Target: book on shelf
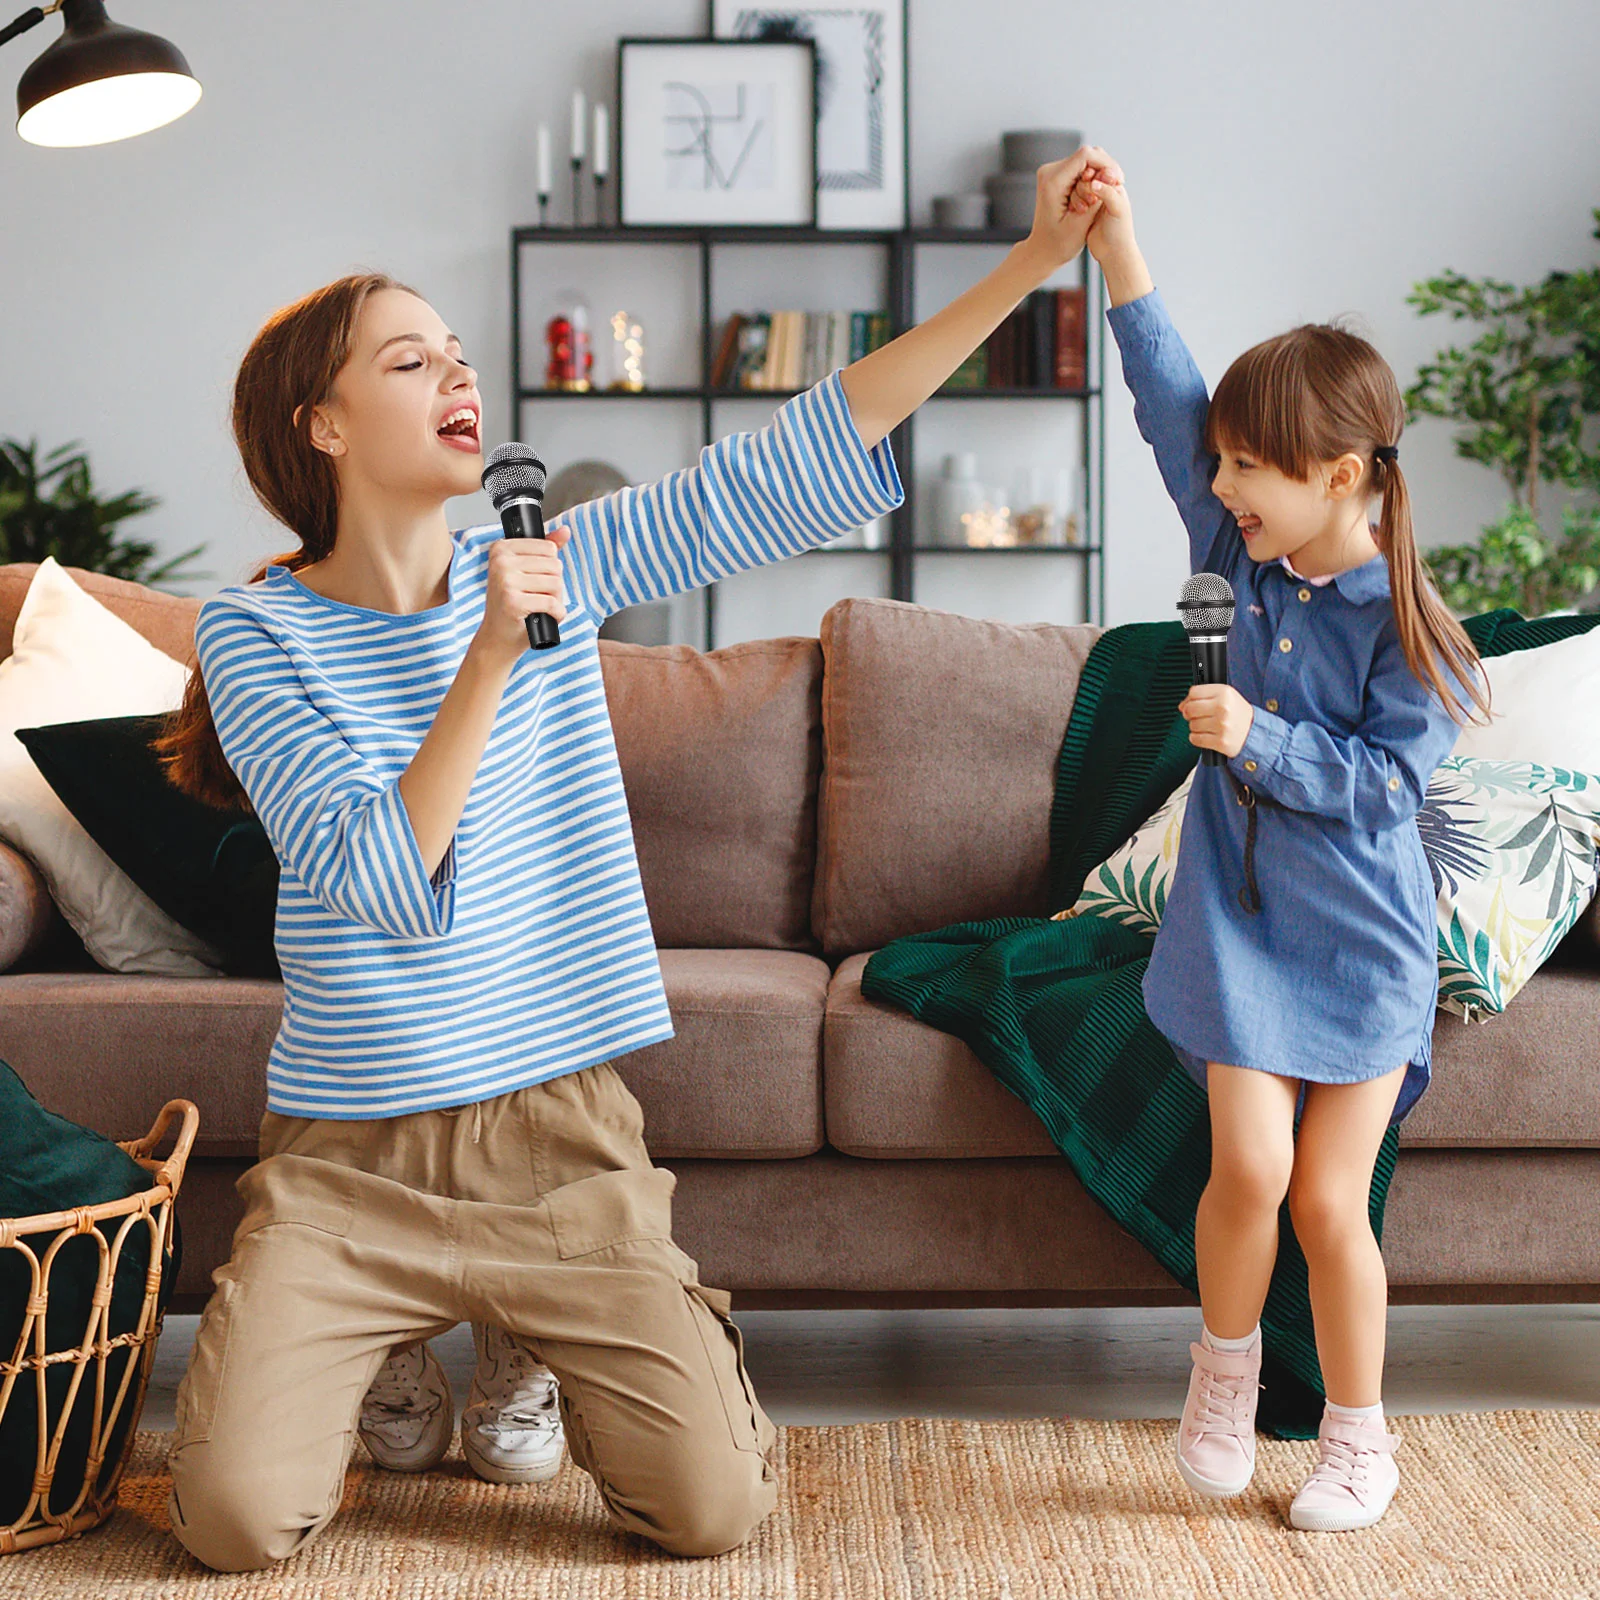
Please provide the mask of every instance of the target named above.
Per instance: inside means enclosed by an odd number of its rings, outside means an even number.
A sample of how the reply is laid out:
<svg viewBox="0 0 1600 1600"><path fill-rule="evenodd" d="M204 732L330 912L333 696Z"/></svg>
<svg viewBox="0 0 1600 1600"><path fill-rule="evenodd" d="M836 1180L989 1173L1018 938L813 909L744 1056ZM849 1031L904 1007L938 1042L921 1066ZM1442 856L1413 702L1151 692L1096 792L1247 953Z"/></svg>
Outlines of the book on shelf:
<svg viewBox="0 0 1600 1600"><path fill-rule="evenodd" d="M725 386L740 356L740 336L747 319L741 314L734 314L725 322L710 368L710 384L714 387Z"/></svg>
<svg viewBox="0 0 1600 1600"><path fill-rule="evenodd" d="M945 390L1000 389L1081 389L1087 387L1087 328L1085 290L1080 287L1035 290L1014 309L944 385Z"/></svg>
<svg viewBox="0 0 1600 1600"><path fill-rule="evenodd" d="M986 344L980 344L961 364L942 387L953 390L983 389L989 385L989 375L988 349Z"/></svg>
<svg viewBox="0 0 1600 1600"><path fill-rule="evenodd" d="M1088 387L1087 354L1087 314L1085 290L1080 286L1055 291L1055 315L1053 380L1056 388L1081 389Z"/></svg>
<svg viewBox="0 0 1600 1600"><path fill-rule="evenodd" d="M847 365L889 341L889 320L886 313L873 312L776 310L768 312L735 313L727 319L718 338L710 372L710 384L713 389L793 390L811 387L836 368Z"/></svg>

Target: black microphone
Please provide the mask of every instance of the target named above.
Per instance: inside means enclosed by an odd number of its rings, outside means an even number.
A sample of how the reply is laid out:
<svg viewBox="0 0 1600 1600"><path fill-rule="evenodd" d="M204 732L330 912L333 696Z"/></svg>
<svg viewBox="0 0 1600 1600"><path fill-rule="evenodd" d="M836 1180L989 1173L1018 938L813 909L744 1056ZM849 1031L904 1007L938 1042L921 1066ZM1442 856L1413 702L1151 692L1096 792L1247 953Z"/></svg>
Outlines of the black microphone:
<svg viewBox="0 0 1600 1600"><path fill-rule="evenodd" d="M1228 682L1227 659L1227 635L1234 619L1235 601L1233 590L1226 579L1216 574L1202 571L1185 580L1177 606L1189 641L1195 683L1200 684L1224 684ZM1227 758L1218 750L1203 748L1200 755L1201 765L1224 765Z"/></svg>
<svg viewBox="0 0 1600 1600"><path fill-rule="evenodd" d="M519 442L509 442L494 448L483 470L481 481L501 518L504 537L545 539L542 501L546 480L546 467L531 447ZM551 648L561 643L557 618L543 611L528 614L525 621L530 646L535 649Z"/></svg>

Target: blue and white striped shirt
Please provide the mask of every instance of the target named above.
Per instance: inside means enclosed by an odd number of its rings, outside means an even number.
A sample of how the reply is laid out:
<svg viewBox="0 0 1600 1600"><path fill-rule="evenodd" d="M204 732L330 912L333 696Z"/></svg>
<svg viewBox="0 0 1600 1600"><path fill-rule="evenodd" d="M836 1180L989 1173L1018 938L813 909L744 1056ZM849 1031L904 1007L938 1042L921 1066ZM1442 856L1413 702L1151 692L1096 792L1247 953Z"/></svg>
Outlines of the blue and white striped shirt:
<svg viewBox="0 0 1600 1600"><path fill-rule="evenodd" d="M704 447L695 466L574 508L553 520L573 530L562 554L567 605L558 648L523 654L512 671L457 828L430 879L398 788L484 615L487 545L502 535L497 523L454 532L446 603L402 616L320 596L282 566L205 599L196 620L196 653L222 748L281 861L275 942L284 982L284 1010L268 1063L268 1108L281 1114L336 1119L377 1118L470 1103L582 1069L674 1034L645 903L602 680L596 630L606 615L819 547L900 503L903 493L888 441L865 450L836 373L784 405L765 428Z"/></svg>

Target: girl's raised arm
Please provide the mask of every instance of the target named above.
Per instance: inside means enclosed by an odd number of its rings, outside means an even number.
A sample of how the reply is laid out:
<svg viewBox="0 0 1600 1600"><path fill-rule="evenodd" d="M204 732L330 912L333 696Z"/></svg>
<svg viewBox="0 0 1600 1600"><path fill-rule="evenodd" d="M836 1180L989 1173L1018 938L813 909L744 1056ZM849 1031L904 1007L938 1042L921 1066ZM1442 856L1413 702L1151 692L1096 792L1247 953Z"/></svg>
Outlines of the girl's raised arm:
<svg viewBox="0 0 1600 1600"><path fill-rule="evenodd" d="M1089 176L1080 184L1072 204L1100 203L1087 241L1104 274L1111 303L1107 317L1120 352L1125 380L1134 398L1136 423L1143 438L1152 446L1164 483L1183 520L1189 536L1191 571L1211 571L1230 578L1245 550L1234 519L1210 489L1215 463L1203 446L1209 395L1202 375L1169 316L1137 244L1125 185Z"/></svg>

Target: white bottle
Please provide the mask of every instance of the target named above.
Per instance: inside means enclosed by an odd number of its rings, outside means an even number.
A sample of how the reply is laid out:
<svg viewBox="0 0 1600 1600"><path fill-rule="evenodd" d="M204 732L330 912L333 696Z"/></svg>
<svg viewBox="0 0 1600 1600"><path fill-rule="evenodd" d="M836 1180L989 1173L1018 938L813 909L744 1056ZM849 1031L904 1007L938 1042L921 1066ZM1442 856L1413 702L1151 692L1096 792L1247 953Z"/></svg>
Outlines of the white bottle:
<svg viewBox="0 0 1600 1600"><path fill-rule="evenodd" d="M944 457L942 475L934 482L929 527L929 543L942 547L962 547L967 545L967 523L962 519L982 509L986 499L985 490L978 480L976 455L970 452L949 453Z"/></svg>

